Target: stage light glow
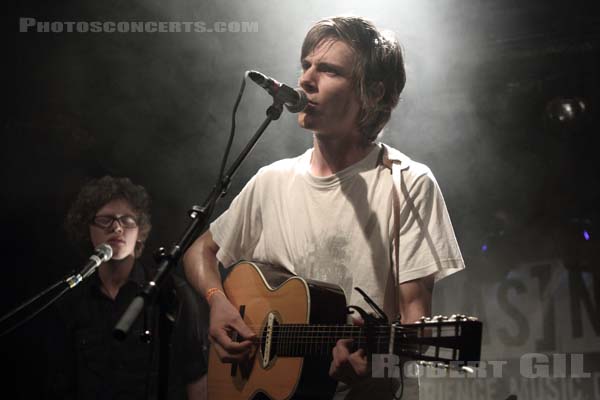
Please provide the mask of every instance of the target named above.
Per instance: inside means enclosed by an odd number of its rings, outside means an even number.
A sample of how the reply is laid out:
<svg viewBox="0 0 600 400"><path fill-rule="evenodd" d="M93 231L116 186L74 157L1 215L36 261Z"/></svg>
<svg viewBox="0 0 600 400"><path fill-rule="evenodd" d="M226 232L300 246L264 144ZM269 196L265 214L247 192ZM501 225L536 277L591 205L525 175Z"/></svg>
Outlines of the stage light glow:
<svg viewBox="0 0 600 400"><path fill-rule="evenodd" d="M584 230L583 232L583 236L586 241L589 241L590 239L590 235L587 230Z"/></svg>
<svg viewBox="0 0 600 400"><path fill-rule="evenodd" d="M560 123L565 123L573 121L580 118L586 112L586 104L581 98L564 98L560 97L552 100L548 103L546 109L547 117L551 120Z"/></svg>

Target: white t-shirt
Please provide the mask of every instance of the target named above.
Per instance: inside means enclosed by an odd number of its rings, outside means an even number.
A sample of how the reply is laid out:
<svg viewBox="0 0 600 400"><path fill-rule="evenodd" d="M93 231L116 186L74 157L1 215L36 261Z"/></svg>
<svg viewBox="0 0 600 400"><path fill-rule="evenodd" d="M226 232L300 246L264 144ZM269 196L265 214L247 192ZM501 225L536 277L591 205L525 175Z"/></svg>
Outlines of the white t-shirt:
<svg viewBox="0 0 600 400"><path fill-rule="evenodd" d="M233 201L228 210L209 226L213 238L220 248L216 257L226 267L241 259L260 261L280 265L303 277L339 284L344 289L348 303L370 310L354 287L361 287L392 319L394 315L394 282L395 273L392 241L394 224L392 199L393 181L391 171L381 163L382 145L378 143L365 158L351 166L329 177L315 177L310 172L311 148L297 158L281 160L260 169ZM436 281L465 267L451 224L441 192L429 168L397 152L403 158L400 226L399 283L435 274Z"/></svg>

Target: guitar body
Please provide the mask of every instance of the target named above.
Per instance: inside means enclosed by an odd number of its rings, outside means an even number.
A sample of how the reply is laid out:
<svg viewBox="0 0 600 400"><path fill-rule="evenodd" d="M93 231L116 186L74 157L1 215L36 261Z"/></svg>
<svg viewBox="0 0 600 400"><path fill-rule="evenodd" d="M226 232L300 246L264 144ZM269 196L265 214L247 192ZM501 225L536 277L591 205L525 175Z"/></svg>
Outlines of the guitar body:
<svg viewBox="0 0 600 400"><path fill-rule="evenodd" d="M238 309L243 308L243 318L246 324L264 339L265 329L269 322L275 320L277 324L345 324L347 315L345 295L339 286L305 279L293 275L283 268L251 262L241 262L235 265L224 281L224 289L229 299ZM331 353L316 357L277 357L267 358L268 350L261 346L256 353L255 357L246 364L233 365L229 363L222 363L212 347L210 351L208 375L208 394L210 400L225 399L271 399L275 400L292 399L331 399L338 383L327 375L331 359Z"/></svg>

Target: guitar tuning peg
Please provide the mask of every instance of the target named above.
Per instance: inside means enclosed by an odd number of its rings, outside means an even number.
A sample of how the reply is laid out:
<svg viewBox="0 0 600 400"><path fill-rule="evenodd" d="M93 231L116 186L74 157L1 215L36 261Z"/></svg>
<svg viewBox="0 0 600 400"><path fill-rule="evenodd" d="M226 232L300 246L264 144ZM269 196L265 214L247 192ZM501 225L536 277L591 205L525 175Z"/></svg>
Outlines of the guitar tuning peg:
<svg viewBox="0 0 600 400"><path fill-rule="evenodd" d="M449 321L462 321L477 320L477 319L473 317L469 317L464 314L452 314L454 315L450 316Z"/></svg>
<svg viewBox="0 0 600 400"><path fill-rule="evenodd" d="M459 321L463 320L461 314L453 314L450 318L451 321Z"/></svg>

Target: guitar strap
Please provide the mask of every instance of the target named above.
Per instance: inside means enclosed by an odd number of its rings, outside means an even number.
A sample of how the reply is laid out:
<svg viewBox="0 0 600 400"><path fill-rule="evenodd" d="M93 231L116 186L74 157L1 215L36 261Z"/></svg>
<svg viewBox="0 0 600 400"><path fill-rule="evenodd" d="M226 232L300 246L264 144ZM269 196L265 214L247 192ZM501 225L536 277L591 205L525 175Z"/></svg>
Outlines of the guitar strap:
<svg viewBox="0 0 600 400"><path fill-rule="evenodd" d="M394 283L394 306L395 320L400 322L401 318L399 305L400 300L399 293L400 278L399 274L400 264L399 260L400 248L400 221L402 190L401 191L402 181L402 171L409 168L410 164L410 158L398 151L382 143L383 150L382 161L383 165L391 170L393 182L392 192L393 216L393 232L392 243L393 247Z"/></svg>

